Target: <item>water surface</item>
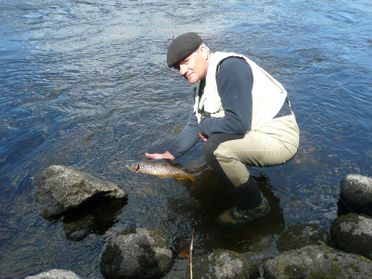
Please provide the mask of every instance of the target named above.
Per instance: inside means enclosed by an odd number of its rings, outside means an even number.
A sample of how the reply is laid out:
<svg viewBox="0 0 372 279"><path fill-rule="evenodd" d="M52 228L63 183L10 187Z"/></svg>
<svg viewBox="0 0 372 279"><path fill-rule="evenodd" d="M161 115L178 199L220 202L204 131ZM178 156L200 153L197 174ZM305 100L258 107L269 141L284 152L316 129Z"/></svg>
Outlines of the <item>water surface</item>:
<svg viewBox="0 0 372 279"><path fill-rule="evenodd" d="M372 139L371 78L372 71L371 6L369 1L218 1L118 1L68 0L20 1L0 0L0 221L0 278L19 278L54 268L71 269L84 278L100 278L99 256L110 232L125 227L145 226L163 229L176 254L190 241L192 228L196 230L195 253L204 253L220 247L243 251L273 250L277 236L286 226L297 223L313 223L327 229L336 216L340 179L346 174L353 172L371 176ZM187 31L198 31L212 50L228 50L246 54L282 82L289 92L301 131L301 147L295 158L284 166L251 170L272 203L273 213L267 218L239 232L223 230L214 224L213 217L226 204L213 173L203 173L199 185L129 173L124 166L127 162L142 160L144 151L162 151L182 128L192 106L192 87L166 66L166 49L173 37ZM76 167L107 180L119 183L129 194L128 203L90 212L81 218L92 233L80 241L70 240L72 219L49 221L42 219L36 211L33 179L51 164L62 164ZM192 167L202 164L200 145L179 159L179 163Z"/></svg>

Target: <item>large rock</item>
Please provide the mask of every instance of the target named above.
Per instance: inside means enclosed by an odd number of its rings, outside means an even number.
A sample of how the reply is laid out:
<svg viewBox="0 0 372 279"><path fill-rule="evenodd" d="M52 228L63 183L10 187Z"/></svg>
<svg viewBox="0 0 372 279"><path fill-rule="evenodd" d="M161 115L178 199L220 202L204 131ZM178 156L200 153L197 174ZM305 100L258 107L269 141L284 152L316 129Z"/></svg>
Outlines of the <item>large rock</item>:
<svg viewBox="0 0 372 279"><path fill-rule="evenodd" d="M194 261L193 268L193 273L196 278L215 279L213 278L222 279L244 279L257 278L259 277L259 273L258 269L254 263L247 257L243 255L233 251L217 249L212 252L211 254L197 257Z"/></svg>
<svg viewBox="0 0 372 279"><path fill-rule="evenodd" d="M101 255L101 260L100 267L102 275L106 278L161 278L169 272L173 264L173 258L172 251L166 247L166 242L164 236L160 231L141 228L138 228L132 231L125 231L120 233L115 236L108 242Z"/></svg>
<svg viewBox="0 0 372 279"><path fill-rule="evenodd" d="M98 197L120 199L127 198L127 194L116 184L110 182L104 181L89 174L70 167L58 165L51 165L38 177L35 183L36 189L36 199L41 215L46 218L50 218L61 214L72 209L74 209L91 199Z"/></svg>
<svg viewBox="0 0 372 279"><path fill-rule="evenodd" d="M81 279L81 277L80 277L73 272L71 271L60 269L53 269L46 272L41 273L36 275L30 276L25 277L25 279Z"/></svg>
<svg viewBox="0 0 372 279"><path fill-rule="evenodd" d="M354 278L365 279L372 278L372 261L364 257L352 254L346 253L324 245L310 245L299 249L288 251L265 262L264 267L264 279L283 278L289 279L294 278L330 278L339 279Z"/></svg>
<svg viewBox="0 0 372 279"><path fill-rule="evenodd" d="M346 208L353 212L364 213L372 215L372 178L370 177L357 174L347 174L341 181L341 185L340 200Z"/></svg>
<svg viewBox="0 0 372 279"><path fill-rule="evenodd" d="M289 227L282 233L277 242L278 250L282 252L294 249L298 249L309 245L316 244L328 244L328 236L327 232L321 229L314 225L308 224L297 224Z"/></svg>
<svg viewBox="0 0 372 279"><path fill-rule="evenodd" d="M372 260L372 218L366 216L360 215L353 213L349 213L349 214L341 216L334 220L331 226L331 235L332 239L337 246L341 249L348 252L362 255Z"/></svg>

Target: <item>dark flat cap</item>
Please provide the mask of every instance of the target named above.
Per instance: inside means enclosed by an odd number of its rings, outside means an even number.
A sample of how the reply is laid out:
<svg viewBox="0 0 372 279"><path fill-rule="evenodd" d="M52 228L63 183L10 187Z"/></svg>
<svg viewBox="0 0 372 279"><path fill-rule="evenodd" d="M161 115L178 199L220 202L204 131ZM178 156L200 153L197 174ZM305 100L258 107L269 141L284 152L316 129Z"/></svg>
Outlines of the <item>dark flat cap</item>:
<svg viewBox="0 0 372 279"><path fill-rule="evenodd" d="M202 44L202 40L198 34L191 32L187 33L185 33L181 35L180 35L173 40L168 49L167 56L167 63L169 67L171 67L175 66L184 59L191 54Z"/></svg>

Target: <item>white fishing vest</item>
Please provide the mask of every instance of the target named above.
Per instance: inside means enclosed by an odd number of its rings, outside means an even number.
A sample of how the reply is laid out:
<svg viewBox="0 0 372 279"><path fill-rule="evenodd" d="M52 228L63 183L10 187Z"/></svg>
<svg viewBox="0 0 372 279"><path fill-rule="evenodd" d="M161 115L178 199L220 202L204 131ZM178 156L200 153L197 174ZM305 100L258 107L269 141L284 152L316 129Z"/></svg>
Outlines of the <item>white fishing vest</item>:
<svg viewBox="0 0 372 279"><path fill-rule="evenodd" d="M228 57L239 57L244 59L248 63L252 70L253 77L252 96L252 118L251 129L254 130L264 125L274 118L275 116L280 110L287 96L287 93L283 86L274 78L250 59L242 55L230 52L231 53L221 52L215 52L210 54L210 58L205 83L204 92L200 98L198 93L199 91L200 81L196 90L195 97L194 112L199 123L206 115L213 117L222 117L225 115L220 96L218 93L217 85L216 81L217 69L218 64L224 59Z"/></svg>

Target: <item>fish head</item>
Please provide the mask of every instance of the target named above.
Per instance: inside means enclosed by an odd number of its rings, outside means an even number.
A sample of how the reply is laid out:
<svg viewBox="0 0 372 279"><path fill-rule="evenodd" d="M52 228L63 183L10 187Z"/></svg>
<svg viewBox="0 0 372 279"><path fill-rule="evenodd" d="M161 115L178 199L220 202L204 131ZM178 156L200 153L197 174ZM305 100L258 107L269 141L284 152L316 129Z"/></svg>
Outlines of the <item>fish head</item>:
<svg viewBox="0 0 372 279"><path fill-rule="evenodd" d="M135 172L139 172L141 168L140 164L139 163L135 163L137 164L127 165L126 166L130 171Z"/></svg>

